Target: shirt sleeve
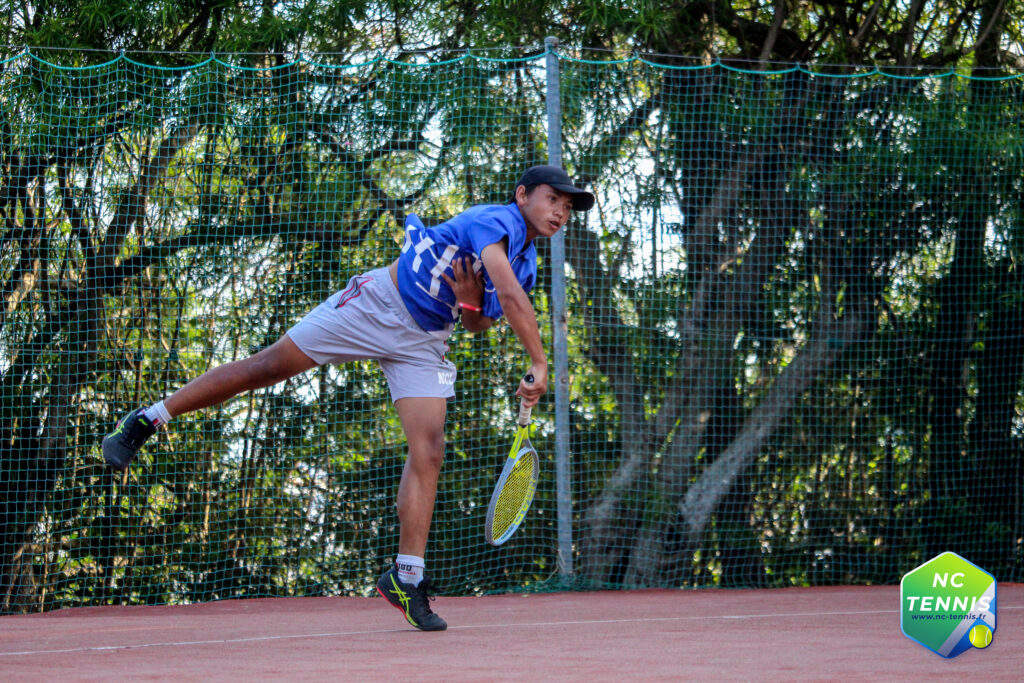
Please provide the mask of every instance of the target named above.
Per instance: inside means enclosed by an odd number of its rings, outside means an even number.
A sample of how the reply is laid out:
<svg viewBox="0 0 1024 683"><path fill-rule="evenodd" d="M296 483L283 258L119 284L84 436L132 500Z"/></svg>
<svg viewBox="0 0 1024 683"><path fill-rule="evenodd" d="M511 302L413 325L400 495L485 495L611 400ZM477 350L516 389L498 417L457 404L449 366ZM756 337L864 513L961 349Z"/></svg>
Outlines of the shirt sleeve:
<svg viewBox="0 0 1024 683"><path fill-rule="evenodd" d="M525 232L523 228L509 212L507 206L481 206L462 214L458 218L460 230L463 236L459 241L479 259L487 246L507 240L506 254L517 254L522 250L525 239ZM484 281L483 315L496 320L503 316L503 311L492 281L484 270ZM532 288L535 277L523 277L524 273L513 263L513 269L519 281L528 291Z"/></svg>
<svg viewBox="0 0 1024 683"><path fill-rule="evenodd" d="M507 238L509 253L515 253L520 248L522 239L518 234L514 221L507 215L507 211L502 207L495 206L486 208L478 213L467 226L467 237L473 252L480 257L485 247Z"/></svg>
<svg viewBox="0 0 1024 683"><path fill-rule="evenodd" d="M408 232L410 228L421 230L425 230L425 227L418 215L412 213L406 214L405 223L405 230Z"/></svg>
<svg viewBox="0 0 1024 683"><path fill-rule="evenodd" d="M535 285L537 273L537 254L534 246L530 245L511 265L518 281L528 295ZM503 316L503 311L495 289L489 278L485 276L485 287L483 305L483 315L496 320Z"/></svg>

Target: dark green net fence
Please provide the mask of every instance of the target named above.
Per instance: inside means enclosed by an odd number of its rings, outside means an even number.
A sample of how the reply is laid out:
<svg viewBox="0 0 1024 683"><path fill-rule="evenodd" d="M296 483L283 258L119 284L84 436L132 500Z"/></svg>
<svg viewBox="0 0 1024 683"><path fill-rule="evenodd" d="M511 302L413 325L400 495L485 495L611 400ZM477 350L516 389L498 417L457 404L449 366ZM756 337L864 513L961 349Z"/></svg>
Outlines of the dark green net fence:
<svg viewBox="0 0 1024 683"><path fill-rule="evenodd" d="M514 540L497 549L482 541L486 503L512 435L513 389L528 364L509 327L452 337L452 357L460 370L427 562L443 592L452 594L560 588L754 586L891 582L938 551L953 550L1005 580L1022 580L1024 400L1024 215L1024 81L939 74L905 79L873 72L840 75L799 68L766 72L632 60L595 62L559 58L563 163L599 197L594 211L575 217L565 231L570 389L567 418L556 424L552 393L537 408L534 439L545 468L535 506ZM121 414L164 397L204 370L263 349L351 276L397 257L407 212L437 223L474 204L504 202L523 168L548 160L545 56L338 65L226 56L182 69L152 67L124 57L88 68L60 67L24 52L0 65L0 610L19 611L114 603L173 603L249 596L366 594L398 549L394 499L406 449L381 373L372 363L322 368L170 423L124 477L104 467L99 442ZM568 435L572 571L559 564L555 435ZM534 301L551 348L551 251L545 242Z"/></svg>

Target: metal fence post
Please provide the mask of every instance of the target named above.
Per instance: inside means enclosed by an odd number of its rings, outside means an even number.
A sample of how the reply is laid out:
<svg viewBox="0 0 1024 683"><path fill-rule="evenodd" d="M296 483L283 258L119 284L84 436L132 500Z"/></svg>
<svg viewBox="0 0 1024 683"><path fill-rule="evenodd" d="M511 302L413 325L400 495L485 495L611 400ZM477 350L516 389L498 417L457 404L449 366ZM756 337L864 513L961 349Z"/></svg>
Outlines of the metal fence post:
<svg viewBox="0 0 1024 683"><path fill-rule="evenodd" d="M567 584L573 575L571 474L570 461L570 429L566 286L565 281L565 245L563 228L551 240L551 297L554 355L555 420L556 438L555 442L556 460L558 562L559 577ZM546 61L546 99L548 142L548 164L561 166L561 114L559 61L555 50L558 44L557 37L545 37Z"/></svg>

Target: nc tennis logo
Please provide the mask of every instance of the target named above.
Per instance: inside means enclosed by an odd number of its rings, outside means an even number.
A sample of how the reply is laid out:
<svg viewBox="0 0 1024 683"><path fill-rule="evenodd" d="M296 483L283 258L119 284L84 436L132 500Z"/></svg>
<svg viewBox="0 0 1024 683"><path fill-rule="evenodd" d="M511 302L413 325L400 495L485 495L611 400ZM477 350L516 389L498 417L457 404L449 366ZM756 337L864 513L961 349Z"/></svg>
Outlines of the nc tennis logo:
<svg viewBox="0 0 1024 683"><path fill-rule="evenodd" d="M971 648L985 648L991 643L996 629L996 582L994 576L955 553L945 552L926 562L904 576L901 582L901 629L906 636L942 656L952 658Z"/></svg>

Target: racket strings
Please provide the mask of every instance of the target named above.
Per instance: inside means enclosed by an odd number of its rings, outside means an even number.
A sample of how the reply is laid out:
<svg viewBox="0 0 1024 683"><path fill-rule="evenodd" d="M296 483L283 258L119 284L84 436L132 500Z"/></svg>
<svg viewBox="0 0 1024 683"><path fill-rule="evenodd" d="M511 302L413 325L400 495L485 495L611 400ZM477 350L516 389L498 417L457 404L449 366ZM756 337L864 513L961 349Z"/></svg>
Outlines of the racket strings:
<svg viewBox="0 0 1024 683"><path fill-rule="evenodd" d="M532 487L533 471L533 458L526 455L518 460L509 474L499 494L495 508L492 526L493 538L498 538L508 530L516 521L523 504L529 495Z"/></svg>

